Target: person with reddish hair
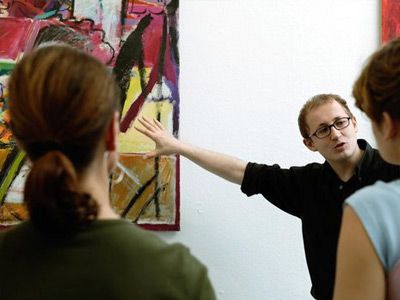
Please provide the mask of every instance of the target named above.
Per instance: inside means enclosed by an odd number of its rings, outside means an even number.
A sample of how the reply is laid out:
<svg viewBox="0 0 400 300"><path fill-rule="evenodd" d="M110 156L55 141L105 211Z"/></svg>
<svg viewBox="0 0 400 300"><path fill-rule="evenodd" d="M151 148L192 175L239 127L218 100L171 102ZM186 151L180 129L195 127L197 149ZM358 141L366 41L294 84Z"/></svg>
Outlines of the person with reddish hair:
<svg viewBox="0 0 400 300"><path fill-rule="evenodd" d="M187 248L179 244L168 245L152 234L121 218L114 212L110 204L109 185L110 172L115 168L118 157L117 150L117 137L119 130L119 90L113 77L103 64L85 52L65 45L43 46L24 56L12 72L9 82L9 104L11 129L19 147L25 150L32 166L24 187L24 200L29 212L29 220L0 233L0 300L39 299L214 299L215 297L205 266L192 256Z"/></svg>
<svg viewBox="0 0 400 300"><path fill-rule="evenodd" d="M394 180L387 183L380 181L355 193L345 201L345 206L338 248L336 279L334 300L400 299L400 180ZM395 39L373 53L355 83L353 89L353 93L357 105L371 120L372 130L378 145L379 150L384 160L395 165L400 165L400 39Z"/></svg>

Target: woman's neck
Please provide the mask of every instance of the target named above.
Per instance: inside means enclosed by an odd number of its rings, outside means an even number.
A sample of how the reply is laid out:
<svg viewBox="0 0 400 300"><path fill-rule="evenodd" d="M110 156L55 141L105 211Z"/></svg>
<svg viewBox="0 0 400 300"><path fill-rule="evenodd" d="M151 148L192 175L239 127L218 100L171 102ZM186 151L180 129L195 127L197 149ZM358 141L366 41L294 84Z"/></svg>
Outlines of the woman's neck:
<svg viewBox="0 0 400 300"><path fill-rule="evenodd" d="M98 205L98 219L117 219L121 217L117 214L116 214L111 205L109 187L109 176L106 162L101 158L104 156L99 156L99 159L95 160L88 168L84 174L79 178L80 182L80 188L91 195Z"/></svg>

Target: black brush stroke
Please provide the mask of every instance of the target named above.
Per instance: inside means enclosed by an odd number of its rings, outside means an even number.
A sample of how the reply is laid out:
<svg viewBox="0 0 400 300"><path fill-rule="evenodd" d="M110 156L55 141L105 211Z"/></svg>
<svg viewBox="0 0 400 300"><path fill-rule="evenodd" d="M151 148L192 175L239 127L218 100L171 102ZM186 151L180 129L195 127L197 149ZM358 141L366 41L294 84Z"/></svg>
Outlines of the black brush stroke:
<svg viewBox="0 0 400 300"><path fill-rule="evenodd" d="M169 32L171 42L172 54L172 55L178 67L179 67L180 63L178 44L179 35L178 34L176 16L176 12L179 6L179 0L173 0L167 5L166 10L168 18L172 20L170 23Z"/></svg>
<svg viewBox="0 0 400 300"><path fill-rule="evenodd" d="M176 13L178 9L179 5L179 0L173 0L166 6L165 10L168 17L169 31L169 43L171 54L171 59L173 59L177 68L176 73L179 78L180 60L178 45L179 36L178 27L178 23ZM173 127L172 132L176 137L179 129L178 115L179 117L179 95L177 101L173 103L174 107L174 112L175 110L173 121Z"/></svg>
<svg viewBox="0 0 400 300"><path fill-rule="evenodd" d="M121 12L120 16L121 30L121 35L119 36L122 36L123 27L125 24L127 2L127 0L122 0L121 3Z"/></svg>
<svg viewBox="0 0 400 300"><path fill-rule="evenodd" d="M12 216L18 221L22 221L24 220L17 215L19 214L17 214L11 210L9 211Z"/></svg>
<svg viewBox="0 0 400 300"><path fill-rule="evenodd" d="M158 180L155 180L155 192L153 197L155 206L155 210L156 218L159 219L160 215L159 191L160 189L158 185ZM156 178L158 179L160 174L160 169L159 164L160 158L158 155L155 159L155 163L154 168ZM161 119L160 118L160 113L158 112L157 120Z"/></svg>
<svg viewBox="0 0 400 300"><path fill-rule="evenodd" d="M142 36L145 30L149 25L152 19L151 15L147 15L141 19L136 28L129 36L121 48L117 58L113 71L116 77L116 79L121 90L120 105L121 113L125 103L128 89L129 87L131 76L130 76L133 66L138 65L142 89L145 85L144 58Z"/></svg>
<svg viewBox="0 0 400 300"><path fill-rule="evenodd" d="M139 219L145 210L146 210L153 200L153 197L150 197L149 199L142 208L137 216L133 221L132 219L132 223L137 223ZM163 185L163 187L159 187L156 189L154 194L159 194L164 187ZM159 219L159 217L156 218Z"/></svg>
<svg viewBox="0 0 400 300"><path fill-rule="evenodd" d="M153 175L150 180L149 180L137 190L135 194L129 202L125 209L124 210L121 214L122 215L120 216L125 218L129 211L136 202L138 199L156 178L156 175Z"/></svg>
<svg viewBox="0 0 400 300"><path fill-rule="evenodd" d="M75 0L71 0L71 17L74 17L75 7Z"/></svg>

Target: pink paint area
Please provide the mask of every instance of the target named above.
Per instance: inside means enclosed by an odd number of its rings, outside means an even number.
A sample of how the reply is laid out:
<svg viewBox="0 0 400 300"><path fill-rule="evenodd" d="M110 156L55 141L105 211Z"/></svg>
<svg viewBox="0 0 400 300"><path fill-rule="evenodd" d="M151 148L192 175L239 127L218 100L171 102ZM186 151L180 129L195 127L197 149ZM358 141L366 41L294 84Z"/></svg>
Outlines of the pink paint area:
<svg viewBox="0 0 400 300"><path fill-rule="evenodd" d="M43 14L45 11L38 5L34 3L33 2L33 1L26 0L24 1L7 1L9 6L8 12L10 16L21 18L34 18L35 16ZM46 2L44 1L34 1L37 2Z"/></svg>
<svg viewBox="0 0 400 300"><path fill-rule="evenodd" d="M171 52L170 41L168 36L166 51L165 55L164 74L164 75L166 79L167 80L175 86L177 85L178 77L177 79L178 73L176 62L173 59L173 57Z"/></svg>
<svg viewBox="0 0 400 300"><path fill-rule="evenodd" d="M398 0L382 0L382 32L381 39L383 43L385 43L392 39L400 36L400 22L399 18L400 12L400 4Z"/></svg>
<svg viewBox="0 0 400 300"><path fill-rule="evenodd" d="M59 2L56 0L27 0L21 1L7 0L3 0L3 4L7 7L8 15L19 18L33 18L49 14L52 15L56 13L57 11L62 13L64 17L70 16L71 7L67 7L64 5L60 6Z"/></svg>
<svg viewBox="0 0 400 300"><path fill-rule="evenodd" d="M163 11L164 7L164 3L157 2L153 1L137 0L130 0L132 1L127 1L127 11L126 9L127 14L141 14L146 13L146 10L151 10L151 12L159 12Z"/></svg>
<svg viewBox="0 0 400 300"><path fill-rule="evenodd" d="M37 30L35 28L34 21L30 19L20 18L0 18L0 58L10 59L14 60L26 50L32 43L33 36Z"/></svg>
<svg viewBox="0 0 400 300"><path fill-rule="evenodd" d="M144 62L146 66L154 66L157 61L158 61L159 57L160 47L162 39L162 34L163 20L162 16L152 16L153 18L151 22L144 32L142 40L144 48Z"/></svg>
<svg viewBox="0 0 400 300"><path fill-rule="evenodd" d="M160 47L162 42L163 21L164 17L163 15L152 15L153 19L148 27L144 33L143 39L144 49L144 61L146 66L154 66L159 60ZM175 63L172 58L171 48L170 43L171 42L169 34L167 32L165 53L163 71L163 75L170 81L175 84L177 83L177 78L176 67Z"/></svg>
<svg viewBox="0 0 400 300"><path fill-rule="evenodd" d="M110 45L106 44L103 40L104 39L103 32L101 31L92 31L90 32L89 33L89 38L91 42L92 46L92 49L91 54L101 61L102 62L109 65L111 61L113 58L113 50Z"/></svg>

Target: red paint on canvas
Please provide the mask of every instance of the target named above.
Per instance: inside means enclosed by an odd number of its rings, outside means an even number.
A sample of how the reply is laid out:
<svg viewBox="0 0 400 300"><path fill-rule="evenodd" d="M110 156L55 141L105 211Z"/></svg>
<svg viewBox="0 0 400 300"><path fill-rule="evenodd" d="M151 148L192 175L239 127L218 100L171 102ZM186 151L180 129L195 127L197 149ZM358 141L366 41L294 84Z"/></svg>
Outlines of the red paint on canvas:
<svg viewBox="0 0 400 300"><path fill-rule="evenodd" d="M396 0L382 0L382 29L381 42L385 43L392 39L400 36L400 1Z"/></svg>
<svg viewBox="0 0 400 300"><path fill-rule="evenodd" d="M12 59L15 60L25 48L27 41L28 36L30 29L33 20L27 19L5 18L0 18L0 58Z"/></svg>

